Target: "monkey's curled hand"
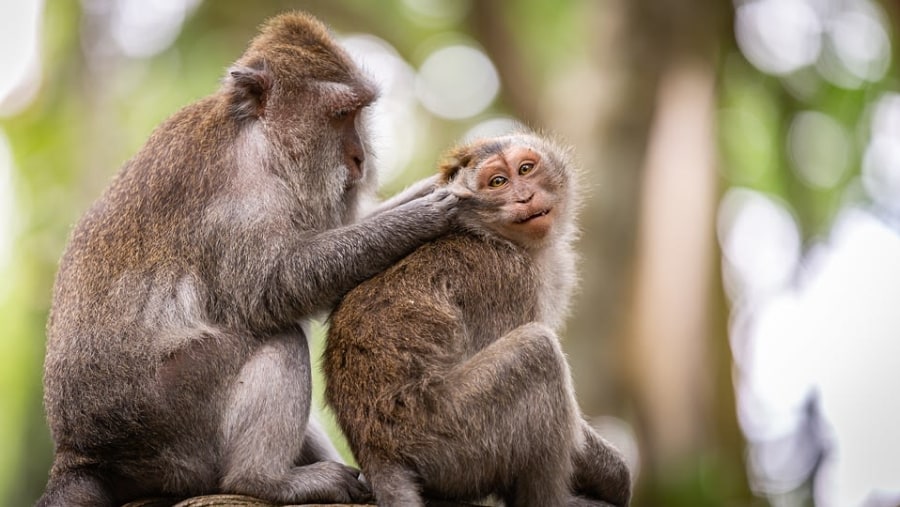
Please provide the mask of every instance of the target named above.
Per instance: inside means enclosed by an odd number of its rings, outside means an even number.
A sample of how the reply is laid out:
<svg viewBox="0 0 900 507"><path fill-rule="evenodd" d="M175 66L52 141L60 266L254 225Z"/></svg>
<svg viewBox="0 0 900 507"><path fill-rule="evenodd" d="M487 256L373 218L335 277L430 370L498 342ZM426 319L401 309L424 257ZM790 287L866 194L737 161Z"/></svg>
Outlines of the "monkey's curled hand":
<svg viewBox="0 0 900 507"><path fill-rule="evenodd" d="M485 199L460 183L453 181L438 189L434 192L447 191L453 195L457 201L453 223L457 229L466 230L479 230L483 224L492 222L492 218L496 217L502 208L503 202L497 200Z"/></svg>
<svg viewBox="0 0 900 507"><path fill-rule="evenodd" d="M422 215L433 216L434 222L451 223L456 216L462 200L446 186L435 186L427 193L402 204L395 209L407 210Z"/></svg>
<svg viewBox="0 0 900 507"><path fill-rule="evenodd" d="M332 461L322 461L295 469L303 472L298 474L293 478L297 484L290 484L299 491L309 490L310 501L317 501L333 503L358 503L367 502L373 499L370 487L363 479L358 469Z"/></svg>
<svg viewBox="0 0 900 507"><path fill-rule="evenodd" d="M441 177L438 174L422 179L412 184L405 189L379 205L368 214L374 216L386 211L394 209L410 202L432 194L438 188L442 185Z"/></svg>

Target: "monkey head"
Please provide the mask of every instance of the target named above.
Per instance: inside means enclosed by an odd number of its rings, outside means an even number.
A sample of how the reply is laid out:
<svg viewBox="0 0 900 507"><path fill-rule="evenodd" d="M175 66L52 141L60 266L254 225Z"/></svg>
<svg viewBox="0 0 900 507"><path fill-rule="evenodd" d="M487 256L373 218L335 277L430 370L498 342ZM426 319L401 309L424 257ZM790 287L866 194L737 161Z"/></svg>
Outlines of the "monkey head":
<svg viewBox="0 0 900 507"><path fill-rule="evenodd" d="M272 169L287 181L301 197L326 202L325 210L335 217L327 226L334 226L336 221L346 224L356 218L358 200L366 194L374 194L378 179L371 165L369 139L367 128L368 107L377 97L377 89L332 37L321 22L304 13L291 13L275 17L267 23L242 56L228 71L223 88L228 97L230 111L248 142L260 144L256 148Z"/></svg>
<svg viewBox="0 0 900 507"><path fill-rule="evenodd" d="M453 149L440 167L442 181L457 195L469 197L474 204L469 211L461 213L460 220L469 230L498 235L524 248L540 247L573 230L574 208L577 204L576 177L567 150L546 139L530 134L516 134L508 136L479 140Z"/></svg>

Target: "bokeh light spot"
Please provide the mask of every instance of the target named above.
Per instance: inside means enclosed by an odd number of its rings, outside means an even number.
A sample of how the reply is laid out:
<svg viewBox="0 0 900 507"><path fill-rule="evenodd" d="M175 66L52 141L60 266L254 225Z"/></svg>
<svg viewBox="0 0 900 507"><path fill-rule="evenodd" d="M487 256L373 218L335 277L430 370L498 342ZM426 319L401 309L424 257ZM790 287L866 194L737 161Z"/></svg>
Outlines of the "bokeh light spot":
<svg viewBox="0 0 900 507"><path fill-rule="evenodd" d="M12 255L12 244L14 236L13 223L15 197L13 191L12 168L13 162L7 138L0 130L0 271L8 264ZM5 295L0 291L0 300Z"/></svg>
<svg viewBox="0 0 900 507"><path fill-rule="evenodd" d="M900 211L900 94L894 93L887 93L878 100L873 109L871 140L865 152L863 160L863 184L868 194L877 202L888 209L895 211Z"/></svg>
<svg viewBox="0 0 900 507"><path fill-rule="evenodd" d="M796 114L791 123L788 136L788 147L794 170L803 182L813 187L827 189L835 186L843 180L849 168L850 150L849 134L842 125L830 116L819 112L811 111L804 111Z"/></svg>
<svg viewBox="0 0 900 507"><path fill-rule="evenodd" d="M494 117L481 122L477 124L466 132L462 137L463 141L466 142L481 138L501 136L513 133L525 129L524 125L516 119L508 117Z"/></svg>
<svg viewBox="0 0 900 507"><path fill-rule="evenodd" d="M407 13L413 21L426 26L437 26L459 22L466 14L470 8L470 0L455 0L450 2L443 0L402 0L402 4L406 9Z"/></svg>
<svg viewBox="0 0 900 507"><path fill-rule="evenodd" d="M821 50L821 22L815 10L804 0L754 0L738 6L735 15L735 34L740 49L750 62L762 71L778 75L790 73L815 62Z"/></svg>
<svg viewBox="0 0 900 507"><path fill-rule="evenodd" d="M849 88L856 88L864 81L873 82L883 78L890 64L890 40L885 27L884 15L873 5L865 0L847 3L847 9L840 12L832 18L828 24L829 51L826 52L820 70L827 79L837 85Z"/></svg>
<svg viewBox="0 0 900 507"><path fill-rule="evenodd" d="M200 0L119 0L113 16L111 31L114 40L125 55L134 58L144 58L152 56L166 49L175 41L188 14L199 5Z"/></svg>
<svg viewBox="0 0 900 507"><path fill-rule="evenodd" d="M728 191L720 203L717 228L720 243L726 263L726 274L737 286L730 291L733 299L767 293L783 286L792 276L800 256L801 240L798 226L791 213L781 204L761 193L744 188L735 188Z"/></svg>
<svg viewBox="0 0 900 507"><path fill-rule="evenodd" d="M374 157L379 173L379 178L382 184L389 183L397 177L409 163L419 142L416 114L416 104L413 95L415 72L400 56L394 47L382 39L371 35L358 34L345 37L341 40L343 46L354 59L378 85L381 93L379 99L371 106L370 117L371 123L369 132L373 140Z"/></svg>
<svg viewBox="0 0 900 507"><path fill-rule="evenodd" d="M416 83L416 93L423 106L435 115L449 119L462 119L474 116L485 110L493 101L499 90L499 76L492 62L481 50L465 45L453 45L440 48L431 53L421 65Z"/></svg>
<svg viewBox="0 0 900 507"><path fill-rule="evenodd" d="M38 39L40 32L39 28L42 19L43 1L27 1L25 2L5 2L0 9L0 67L3 71L0 75L0 115L11 116L25 108L37 94L40 87L41 70Z"/></svg>

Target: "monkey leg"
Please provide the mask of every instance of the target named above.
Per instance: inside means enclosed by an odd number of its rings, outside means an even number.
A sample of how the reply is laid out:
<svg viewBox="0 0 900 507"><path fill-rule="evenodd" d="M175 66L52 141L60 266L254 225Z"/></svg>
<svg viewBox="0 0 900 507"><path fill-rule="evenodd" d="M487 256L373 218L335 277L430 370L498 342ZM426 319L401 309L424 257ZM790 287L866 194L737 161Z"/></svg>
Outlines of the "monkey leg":
<svg viewBox="0 0 900 507"><path fill-rule="evenodd" d="M493 492L483 489L502 483L494 491L503 495L508 506L565 506L570 496L569 481L572 464L571 459L578 419L568 366L555 333L544 325L531 323L516 328L450 371L441 389L435 424L452 440L449 444L435 450L432 465L434 469L427 474L429 481L436 482L437 490L453 490L450 484L440 484L447 469L454 482L477 482L479 477L494 481L493 485L480 485L480 494Z"/></svg>
<svg viewBox="0 0 900 507"><path fill-rule="evenodd" d="M566 507L618 507L614 505L601 500L597 500L579 496L573 496L568 502Z"/></svg>
<svg viewBox="0 0 900 507"><path fill-rule="evenodd" d="M324 431L316 418L311 415L308 419L308 422L303 437L303 441L301 453L295 464L302 465L323 461L330 461L341 462L342 460L338 452Z"/></svg>
<svg viewBox="0 0 900 507"><path fill-rule="evenodd" d="M420 492L420 487L418 483L418 478L412 471L399 465L371 462L367 468L368 475L366 479L371 483L379 507L423 507L425 504Z"/></svg>
<svg viewBox="0 0 900 507"><path fill-rule="evenodd" d="M582 421L583 443L573 456L574 465L572 485L576 494L603 501L599 503L584 499L585 503L575 503L570 506L604 505L625 506L629 504L631 493L631 474L622 456L607 442L594 431L586 422Z"/></svg>
<svg viewBox="0 0 900 507"><path fill-rule="evenodd" d="M335 461L314 461L321 457L337 457L333 451L322 444L324 436L316 426L307 426L310 408L310 371L308 346L304 336L282 335L268 341L257 349L241 369L231 389L223 422L223 476L221 487L224 492L250 495L279 503L348 503L369 498L368 488L358 479L359 471Z"/></svg>
<svg viewBox="0 0 900 507"><path fill-rule="evenodd" d="M57 457L44 494L38 501L36 507L111 507L115 505L111 495L104 482L91 473L77 468L69 469L63 472L58 472L56 461L61 458Z"/></svg>

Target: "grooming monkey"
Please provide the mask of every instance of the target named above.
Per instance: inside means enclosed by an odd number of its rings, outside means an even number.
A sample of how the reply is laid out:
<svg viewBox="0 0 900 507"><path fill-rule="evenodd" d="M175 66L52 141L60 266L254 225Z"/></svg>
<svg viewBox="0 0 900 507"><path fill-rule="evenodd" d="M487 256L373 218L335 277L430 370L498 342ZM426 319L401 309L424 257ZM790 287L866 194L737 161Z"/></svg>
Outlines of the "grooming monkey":
<svg viewBox="0 0 900 507"><path fill-rule="evenodd" d="M182 109L161 125L76 226L61 261L53 296L44 373L45 406L56 449L47 487L39 506L113 506L144 495L183 497L219 492L245 494L281 503L346 502L371 498L357 471L340 463L333 446L310 419L310 369L307 339L309 317L332 308L344 293L451 227L459 199L444 189L433 190L426 181L395 199L376 215L360 220L359 202L373 194L377 179L368 159L367 107L376 97L376 90L316 19L296 12L271 19L228 73L219 91Z"/></svg>
<svg viewBox="0 0 900 507"><path fill-rule="evenodd" d="M630 472L620 455L588 426L577 407L568 365L556 334L566 315L576 275L576 257L573 251L579 185L566 150L549 140L528 133L478 141L455 149L441 168L441 179L451 191L485 207L459 212L463 230L422 246L398 263L352 290L333 312L324 358L326 396L381 506L422 506L424 497L468 502L496 494L509 506L536 506L627 505L630 498Z"/></svg>

